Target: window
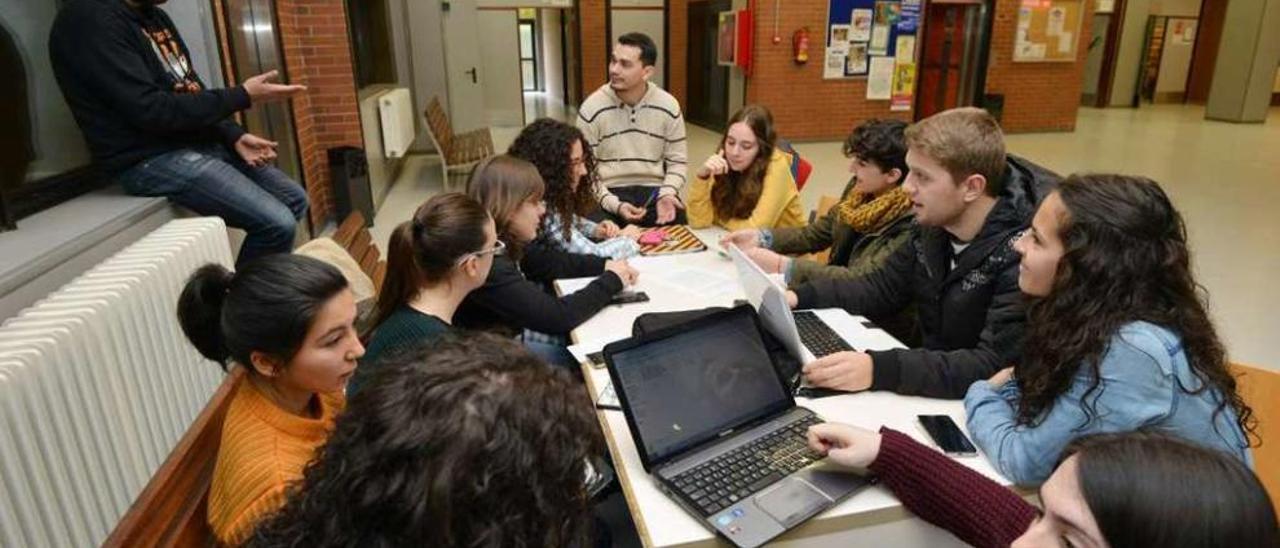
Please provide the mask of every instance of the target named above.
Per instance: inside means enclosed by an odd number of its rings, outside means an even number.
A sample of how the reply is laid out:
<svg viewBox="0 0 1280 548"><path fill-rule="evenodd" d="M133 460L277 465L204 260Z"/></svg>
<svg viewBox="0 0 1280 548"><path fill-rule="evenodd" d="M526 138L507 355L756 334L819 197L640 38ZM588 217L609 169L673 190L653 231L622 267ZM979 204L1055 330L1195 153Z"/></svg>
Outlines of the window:
<svg viewBox="0 0 1280 548"><path fill-rule="evenodd" d="M518 10L518 35L522 85L522 91L541 91L543 87L540 82L538 66L539 64L537 22L537 9L523 8Z"/></svg>

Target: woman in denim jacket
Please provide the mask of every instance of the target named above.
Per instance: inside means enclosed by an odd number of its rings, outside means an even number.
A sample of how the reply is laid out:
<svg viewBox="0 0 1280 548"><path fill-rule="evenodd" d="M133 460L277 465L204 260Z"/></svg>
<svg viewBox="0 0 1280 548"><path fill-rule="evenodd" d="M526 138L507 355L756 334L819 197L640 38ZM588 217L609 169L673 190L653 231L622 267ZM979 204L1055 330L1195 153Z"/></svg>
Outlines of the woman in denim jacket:
<svg viewBox="0 0 1280 548"><path fill-rule="evenodd" d="M1109 175L1074 175L1065 180L1040 206L1030 228L1015 245L1022 256L1018 286L1031 298L1024 354L1019 363L969 387L965 401L969 431L997 469L1017 484L1037 484L1047 479L1064 448L1076 437L1088 434L1142 430L1162 432L1229 453L1251 466L1248 437L1253 433L1253 414L1237 392L1235 379L1228 372L1225 350L1209 320L1199 287L1192 277L1184 222L1157 183L1144 178Z"/></svg>

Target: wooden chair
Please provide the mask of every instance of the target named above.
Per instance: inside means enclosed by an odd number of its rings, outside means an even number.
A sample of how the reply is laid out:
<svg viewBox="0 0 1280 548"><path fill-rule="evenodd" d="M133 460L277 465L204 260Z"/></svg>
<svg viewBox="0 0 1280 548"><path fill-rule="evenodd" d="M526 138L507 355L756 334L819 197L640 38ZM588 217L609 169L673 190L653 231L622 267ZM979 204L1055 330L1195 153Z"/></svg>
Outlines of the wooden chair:
<svg viewBox="0 0 1280 548"><path fill-rule="evenodd" d="M824 216L840 201L840 197L825 195L820 197L817 206L810 216L810 223L811 223ZM830 255L830 248L818 252L809 254L809 258L821 264L828 264Z"/></svg>
<svg viewBox="0 0 1280 548"><path fill-rule="evenodd" d="M366 223L361 212L353 211L342 223L333 236L333 240L343 247L360 266L362 271L373 280L375 292L380 292L386 272L386 261L382 260L377 247L373 244L371 236L366 227Z"/></svg>
<svg viewBox="0 0 1280 548"><path fill-rule="evenodd" d="M103 545L110 548L215 546L215 539L207 521L207 500L221 439L222 425L228 408L238 387L244 380L244 370L240 367L234 367L127 512Z"/></svg>
<svg viewBox="0 0 1280 548"><path fill-rule="evenodd" d="M483 128L460 134L455 134L448 118L437 96L432 98L425 112L429 134L437 151L440 153L444 190L450 190L452 180L460 180L465 185L465 179L480 160L495 153L490 128Z"/></svg>
<svg viewBox="0 0 1280 548"><path fill-rule="evenodd" d="M1257 422L1257 433L1262 445L1252 448L1255 471L1268 493L1274 505L1280 506L1280 371L1241 364L1230 364L1230 369L1237 379L1237 389L1245 401L1252 409Z"/></svg>

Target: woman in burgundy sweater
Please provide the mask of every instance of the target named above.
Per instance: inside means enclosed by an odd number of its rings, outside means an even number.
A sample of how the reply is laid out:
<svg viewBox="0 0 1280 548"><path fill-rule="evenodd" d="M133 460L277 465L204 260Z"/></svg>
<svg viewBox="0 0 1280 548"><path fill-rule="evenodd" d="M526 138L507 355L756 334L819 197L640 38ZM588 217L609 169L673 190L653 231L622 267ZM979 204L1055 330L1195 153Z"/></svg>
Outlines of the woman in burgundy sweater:
<svg viewBox="0 0 1280 548"><path fill-rule="evenodd" d="M1280 529L1269 497L1253 473L1230 455L1165 436L1140 433L1098 435L1078 439L1064 452L1065 457L1039 491L1043 512L1012 491L901 433L884 427L878 433L847 425L829 423L813 426L809 432L810 445L836 464L870 470L915 514L977 547L1031 546L1106 547L1152 546L1169 547L1249 546L1280 546Z"/></svg>

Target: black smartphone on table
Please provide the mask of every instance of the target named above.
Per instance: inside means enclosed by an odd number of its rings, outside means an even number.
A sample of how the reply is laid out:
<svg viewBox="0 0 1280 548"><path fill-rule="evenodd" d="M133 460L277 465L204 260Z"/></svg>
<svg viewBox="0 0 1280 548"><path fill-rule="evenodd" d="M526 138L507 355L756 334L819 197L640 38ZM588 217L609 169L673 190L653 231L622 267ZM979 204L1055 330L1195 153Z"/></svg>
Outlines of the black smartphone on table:
<svg viewBox="0 0 1280 548"><path fill-rule="evenodd" d="M616 305L640 303L649 301L649 297L644 291L621 291L613 296L609 304Z"/></svg>
<svg viewBox="0 0 1280 548"><path fill-rule="evenodd" d="M945 453L952 456L977 456L977 449L949 415L918 415L919 423L935 444Z"/></svg>

